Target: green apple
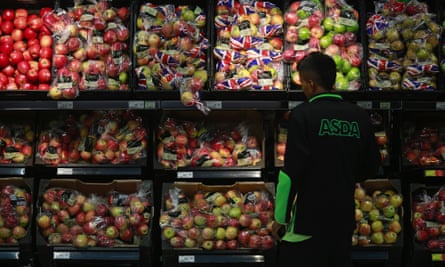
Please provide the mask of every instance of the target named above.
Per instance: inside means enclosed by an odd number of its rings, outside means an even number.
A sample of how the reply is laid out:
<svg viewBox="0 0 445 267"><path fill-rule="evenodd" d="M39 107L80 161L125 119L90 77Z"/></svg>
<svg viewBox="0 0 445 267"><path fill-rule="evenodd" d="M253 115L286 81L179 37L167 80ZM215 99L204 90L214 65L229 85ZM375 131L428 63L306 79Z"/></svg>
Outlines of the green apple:
<svg viewBox="0 0 445 267"><path fill-rule="evenodd" d="M351 24L346 26L346 31L351 32L357 32L359 28L359 23L356 21L354 19L353 23L351 19Z"/></svg>
<svg viewBox="0 0 445 267"><path fill-rule="evenodd" d="M298 34L299 38L299 40L300 40L304 41L309 39L311 35L311 34L310 30L306 27L301 27L299 30Z"/></svg>
<svg viewBox="0 0 445 267"><path fill-rule="evenodd" d="M128 73L126 72L121 72L119 75L119 79L120 83L127 83L128 81Z"/></svg>
<svg viewBox="0 0 445 267"><path fill-rule="evenodd" d="M371 223L371 228L373 232L382 232L384 228L383 222L380 220L376 220Z"/></svg>
<svg viewBox="0 0 445 267"><path fill-rule="evenodd" d="M195 19L195 15L193 11L189 9L186 9L181 12L181 18L186 21L194 21Z"/></svg>
<svg viewBox="0 0 445 267"><path fill-rule="evenodd" d="M389 231L384 233L384 239L385 243L390 244L392 244L396 242L397 240L397 235L398 237L397 233L396 233L392 231Z"/></svg>
<svg viewBox="0 0 445 267"><path fill-rule="evenodd" d="M349 81L351 81L356 80L360 78L360 69L357 67L353 67L347 72L346 77Z"/></svg>
<svg viewBox="0 0 445 267"><path fill-rule="evenodd" d="M347 90L349 87L349 82L347 78L342 75L339 78L339 73L337 73L336 81L335 84L336 90ZM361 208L363 211L367 211L363 209L363 205L361 207ZM362 203L362 205L365 202L367 201L363 201ZM371 202L371 207L372 207L372 203ZM370 202L372 201L368 201Z"/></svg>
<svg viewBox="0 0 445 267"><path fill-rule="evenodd" d="M228 217L235 218L239 218L241 214L241 208L239 207L232 207L230 210L228 215L230 216Z"/></svg>
<svg viewBox="0 0 445 267"><path fill-rule="evenodd" d="M341 71L343 74L347 74L351 69L352 67L351 63L347 60L343 60L343 63L341 67Z"/></svg>
<svg viewBox="0 0 445 267"><path fill-rule="evenodd" d="M329 35L325 35L320 38L320 46L325 49L326 48L330 45L332 44L332 37Z"/></svg>
<svg viewBox="0 0 445 267"><path fill-rule="evenodd" d="M346 26L342 24L338 23L335 23L333 26L333 30L337 33L344 33L346 30Z"/></svg>
<svg viewBox="0 0 445 267"><path fill-rule="evenodd" d="M342 70L343 62L344 61L342 57L339 55L333 55L332 57L336 65L336 69L337 71L341 71Z"/></svg>
<svg viewBox="0 0 445 267"><path fill-rule="evenodd" d="M168 226L164 228L162 232L164 238L166 239L170 239L175 236L176 233L173 227Z"/></svg>
<svg viewBox="0 0 445 267"><path fill-rule="evenodd" d="M371 238L371 242L375 244L382 244L384 243L384 239L383 234L382 232L374 232L373 234L372 232Z"/></svg>
<svg viewBox="0 0 445 267"><path fill-rule="evenodd" d="M219 227L216 229L215 238L218 240L224 240L225 236L225 228L223 227Z"/></svg>
<svg viewBox="0 0 445 267"><path fill-rule="evenodd" d="M297 15L300 21L301 20L309 17L310 13L307 11L303 9L299 9L297 12Z"/></svg>
<svg viewBox="0 0 445 267"><path fill-rule="evenodd" d="M396 211L395 207L391 205L389 205L383 208L383 212L384 216L388 218L392 218L395 215Z"/></svg>
<svg viewBox="0 0 445 267"><path fill-rule="evenodd" d="M329 17L328 17L324 18L324 19L322 23L325 30L326 31L332 31L334 27L334 22L333 18Z"/></svg>
<svg viewBox="0 0 445 267"><path fill-rule="evenodd" d="M370 210L368 214L368 219L373 222L373 221L377 221L380 217L380 212L379 210L374 208L375 209Z"/></svg>

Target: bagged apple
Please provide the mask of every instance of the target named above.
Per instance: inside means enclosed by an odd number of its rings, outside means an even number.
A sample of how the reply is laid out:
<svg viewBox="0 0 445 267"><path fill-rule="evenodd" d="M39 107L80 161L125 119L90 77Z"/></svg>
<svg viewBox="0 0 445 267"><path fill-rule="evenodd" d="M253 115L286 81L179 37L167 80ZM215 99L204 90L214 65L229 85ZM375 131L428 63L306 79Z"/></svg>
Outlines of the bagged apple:
<svg viewBox="0 0 445 267"><path fill-rule="evenodd" d="M136 25L137 29L134 39L134 44L133 48L136 59L137 66L135 69L138 80L138 90L155 90L159 89L170 90L178 90L182 79L186 78L200 79L200 86L199 90L202 90L207 81L206 62L207 51L209 42L205 35L206 15L205 11L198 6L178 5L155 5L151 3L145 3L140 6Z"/></svg>
<svg viewBox="0 0 445 267"><path fill-rule="evenodd" d="M214 21L217 37L215 46L213 50L213 55L217 60L215 78L215 90L238 90L242 89L251 90L283 90L282 58L283 42L280 36L283 31L283 17L281 9L273 3L265 1L259 1L254 3L218 1L216 8L216 15Z"/></svg>
<svg viewBox="0 0 445 267"><path fill-rule="evenodd" d="M5 184L1 187L0 198L0 216L2 219L2 225L0 228L0 239L7 244L16 244L27 235L30 220L32 205L32 201L30 192L20 186L9 184Z"/></svg>
<svg viewBox="0 0 445 267"><path fill-rule="evenodd" d="M181 102L186 106L195 106L199 110L207 115L210 110L205 104L200 101L200 93L203 88L203 80L196 77L188 78L182 79L179 86L180 98Z"/></svg>

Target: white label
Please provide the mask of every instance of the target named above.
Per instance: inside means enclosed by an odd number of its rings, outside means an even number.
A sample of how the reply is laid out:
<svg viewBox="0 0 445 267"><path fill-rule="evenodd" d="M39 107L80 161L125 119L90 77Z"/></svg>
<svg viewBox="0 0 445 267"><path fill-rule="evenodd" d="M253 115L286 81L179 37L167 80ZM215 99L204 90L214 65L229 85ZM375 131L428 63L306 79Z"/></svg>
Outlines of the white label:
<svg viewBox="0 0 445 267"><path fill-rule="evenodd" d="M177 178L183 178L187 179L188 177L188 179L193 178L193 172L177 172Z"/></svg>
<svg viewBox="0 0 445 267"><path fill-rule="evenodd" d="M57 168L57 175L72 175L73 173L73 169L71 168Z"/></svg>
<svg viewBox="0 0 445 267"><path fill-rule="evenodd" d="M304 102L300 101L289 101L288 104L288 109L290 109L290 110L294 108Z"/></svg>
<svg viewBox="0 0 445 267"><path fill-rule="evenodd" d="M372 102L370 101L359 101L358 100L357 105L364 109L372 109Z"/></svg>
<svg viewBox="0 0 445 267"><path fill-rule="evenodd" d="M385 110L389 110L391 105L390 102L381 102L380 105L380 109Z"/></svg>
<svg viewBox="0 0 445 267"><path fill-rule="evenodd" d="M70 259L70 252L53 252L53 255L54 259Z"/></svg>
<svg viewBox="0 0 445 267"><path fill-rule="evenodd" d="M439 110L445 110L445 102L436 102L436 109Z"/></svg>
<svg viewBox="0 0 445 267"><path fill-rule="evenodd" d="M182 255L178 256L178 262L181 263L194 263L195 261L195 256L193 255Z"/></svg>
<svg viewBox="0 0 445 267"><path fill-rule="evenodd" d="M155 109L156 107L156 101L145 101L144 106L145 109Z"/></svg>
<svg viewBox="0 0 445 267"><path fill-rule="evenodd" d="M209 107L211 109L222 109L222 102L220 101L206 101L205 103L207 107Z"/></svg>
<svg viewBox="0 0 445 267"><path fill-rule="evenodd" d="M73 109L73 102L71 101L59 101L61 102L57 102L57 108L60 109Z"/></svg>
<svg viewBox="0 0 445 267"><path fill-rule="evenodd" d="M145 106L144 101L129 101L128 104L129 109L144 109Z"/></svg>

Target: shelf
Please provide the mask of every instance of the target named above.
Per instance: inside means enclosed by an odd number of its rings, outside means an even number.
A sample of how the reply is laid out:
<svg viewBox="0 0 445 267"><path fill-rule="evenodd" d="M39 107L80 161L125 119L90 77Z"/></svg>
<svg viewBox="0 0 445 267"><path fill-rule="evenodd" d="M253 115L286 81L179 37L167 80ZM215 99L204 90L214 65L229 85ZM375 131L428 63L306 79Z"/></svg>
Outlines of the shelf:
<svg viewBox="0 0 445 267"><path fill-rule="evenodd" d="M24 167L9 167L1 166L0 169L0 175L7 176L21 176L25 175L26 171L26 168Z"/></svg>
<svg viewBox="0 0 445 267"><path fill-rule="evenodd" d="M92 260L99 261L97 260L108 261L139 261L139 248L127 248L129 249L119 248L104 249L98 248L90 248L87 250L81 250L73 248L63 247L54 247L52 253L53 260L57 261L66 260L78 260L83 261Z"/></svg>

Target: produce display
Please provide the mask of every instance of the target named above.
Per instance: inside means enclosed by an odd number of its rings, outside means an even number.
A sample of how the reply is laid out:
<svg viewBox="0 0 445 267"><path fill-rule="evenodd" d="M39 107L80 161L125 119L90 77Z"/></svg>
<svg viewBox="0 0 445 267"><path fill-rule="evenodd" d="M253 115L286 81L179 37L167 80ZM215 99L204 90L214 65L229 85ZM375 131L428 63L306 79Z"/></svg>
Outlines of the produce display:
<svg viewBox="0 0 445 267"><path fill-rule="evenodd" d="M45 24L52 32L55 38L53 62L53 71L55 75L48 94L52 99L72 99L78 97L79 91L90 90L129 90L131 60L129 54L129 40L130 36L129 23L129 6L111 7L111 1L100 0L85 3L76 1L73 7L60 8L46 15L44 19Z"/></svg>
<svg viewBox="0 0 445 267"><path fill-rule="evenodd" d="M187 194L178 187L171 187L164 196L163 205L159 221L162 233L162 237L171 248L200 248L206 250L232 250L241 248L260 249L269 249L274 246L274 241L271 235L271 223L273 219L273 197L270 192L265 189L246 192L241 192L235 189L230 189L222 191L198 191L192 194Z"/></svg>
<svg viewBox="0 0 445 267"><path fill-rule="evenodd" d="M400 239L400 235L402 228L403 221L401 217L402 213L402 205L403 199L401 192L397 192L396 189L390 186L376 186L380 189L368 189L357 183L355 190L355 215L356 227L352 239L352 244L355 246L384 245L393 245Z"/></svg>
<svg viewBox="0 0 445 267"><path fill-rule="evenodd" d="M283 60L289 65L291 74L291 80L294 85L300 85L299 77L297 69L298 62L308 54L314 51L320 51L332 57L336 63L337 71L335 86L336 90L358 90L361 86L361 73L360 69L363 57L362 46L358 39L360 35L359 28L359 15L357 10L342 0L327 0L323 1L315 0L307 0L303 1L295 1L290 4L284 16L284 20L286 24L286 31L284 36L286 49L283 53Z"/></svg>
<svg viewBox="0 0 445 267"><path fill-rule="evenodd" d="M48 91L52 78L51 68L53 51L53 38L49 29L45 26L42 18L53 9L48 7L37 10L30 10L22 8L12 9L3 9L1 13L0 22L0 90L37 90Z"/></svg>
<svg viewBox="0 0 445 267"><path fill-rule="evenodd" d="M412 196L412 201L411 205L412 213L411 221L414 232L414 239L416 243L429 249L445 249L445 244L443 237L445 234L445 230L444 226L445 222L445 213L443 209L443 201L445 201L445 190L443 186L437 187L429 187L422 185L418 185L418 188L416 188L411 192Z"/></svg>
<svg viewBox="0 0 445 267"><path fill-rule="evenodd" d="M28 234L30 222L31 222L32 204L32 197L30 192L24 186L20 186L9 184L7 182L1 186L0 197L0 244L16 244Z"/></svg>
<svg viewBox="0 0 445 267"><path fill-rule="evenodd" d="M208 73L207 59L209 44L207 33L207 11L204 7L188 5L174 4L158 5L148 2L139 6L139 11L136 21L136 29L134 40L133 50L136 66L135 70L137 79L136 90L144 91L163 90L179 90L182 103L187 106L196 106L202 111L206 112L207 108L200 102L200 92L207 87Z"/></svg>
<svg viewBox="0 0 445 267"><path fill-rule="evenodd" d="M93 111L81 113L63 113L60 118L49 121L39 133L36 155L37 158L41 160L40 164L52 165L89 163L94 164L128 164L137 162L140 159L146 158L147 140L147 131L144 126L142 118L132 111L124 111L117 110L113 111Z"/></svg>
<svg viewBox="0 0 445 267"><path fill-rule="evenodd" d="M141 183L138 191L130 194L118 192L114 190L103 195L95 193L87 194L74 189L58 187L51 187L46 189L39 198L39 213L36 218L39 232L50 245L65 244L71 244L75 247L107 247L131 245L138 245L149 235L152 216L151 187L149 183Z"/></svg>
<svg viewBox="0 0 445 267"><path fill-rule="evenodd" d="M264 1L229 1L219 0L216 4L214 23L216 31L216 42L213 51L213 55L216 62L216 67L214 77L214 90L260 90L264 91L284 89L284 78L282 60L283 42L282 38L283 30L283 16L281 8L272 2Z"/></svg>
<svg viewBox="0 0 445 267"><path fill-rule="evenodd" d="M368 67L369 85L369 90L437 90L437 75L440 69L437 50L443 28L438 24L436 15L429 12L429 8L426 3L413 0L406 3L393 0L389 1L376 1L375 12L368 17L366 28L369 41L368 47L369 55L367 62Z"/></svg>
<svg viewBox="0 0 445 267"><path fill-rule="evenodd" d="M28 123L22 123L0 122L0 164L9 164L13 163L22 164L27 162L32 159L33 151L33 145L35 134L32 125Z"/></svg>
<svg viewBox="0 0 445 267"><path fill-rule="evenodd" d="M249 127L248 122L243 122L237 125L228 123L220 125L211 122L201 123L199 121L176 119L170 116L160 123L156 133L157 145L157 160L163 168L174 169L184 167L241 167L258 165L263 161L262 141L255 134L255 130Z"/></svg>

